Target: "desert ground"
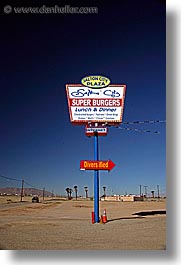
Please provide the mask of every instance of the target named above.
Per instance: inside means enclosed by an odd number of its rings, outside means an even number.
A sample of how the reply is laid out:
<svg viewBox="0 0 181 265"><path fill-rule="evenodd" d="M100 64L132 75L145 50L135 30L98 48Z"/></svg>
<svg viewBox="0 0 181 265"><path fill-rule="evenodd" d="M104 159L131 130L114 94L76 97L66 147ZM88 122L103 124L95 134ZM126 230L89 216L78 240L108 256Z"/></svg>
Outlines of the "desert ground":
<svg viewBox="0 0 181 265"><path fill-rule="evenodd" d="M87 200L78 200L54 199L47 198L39 203L32 203L30 199L23 198L24 202L19 202L19 198L8 198L0 195L0 249L9 250L166 250L166 200L161 199L153 201L135 202L112 202L100 201L100 215L103 214L103 210L106 209L108 222L104 224L97 223L92 225L91 215L94 207L94 202Z"/></svg>

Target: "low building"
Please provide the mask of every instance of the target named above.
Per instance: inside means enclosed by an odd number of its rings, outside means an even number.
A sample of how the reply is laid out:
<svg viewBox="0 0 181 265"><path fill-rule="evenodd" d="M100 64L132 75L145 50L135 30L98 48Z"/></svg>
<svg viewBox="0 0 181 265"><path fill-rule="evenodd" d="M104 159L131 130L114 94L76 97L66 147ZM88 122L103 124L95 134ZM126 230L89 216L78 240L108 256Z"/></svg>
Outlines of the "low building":
<svg viewBox="0 0 181 265"><path fill-rule="evenodd" d="M144 200L144 198L139 196L133 195L115 195L111 196L101 197L101 201L114 201L127 202L142 201Z"/></svg>

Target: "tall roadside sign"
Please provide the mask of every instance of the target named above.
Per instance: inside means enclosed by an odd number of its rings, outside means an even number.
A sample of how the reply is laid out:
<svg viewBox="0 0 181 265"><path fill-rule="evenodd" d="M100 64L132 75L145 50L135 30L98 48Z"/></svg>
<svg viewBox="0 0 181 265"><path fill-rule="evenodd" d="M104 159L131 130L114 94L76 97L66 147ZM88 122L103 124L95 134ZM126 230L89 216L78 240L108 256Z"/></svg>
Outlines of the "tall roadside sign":
<svg viewBox="0 0 181 265"><path fill-rule="evenodd" d="M112 169L115 165L111 160L105 161L99 161L98 136L106 136L108 131L108 126L112 126L119 125L122 121L126 88L126 85L122 84L111 84L110 79L104 76L98 75L91 75L85 77L81 79L81 84L66 84L66 90L69 110L70 120L72 124L81 125L85 125L85 135L94 137L94 160L90 161L82 160L80 164L80 170L94 170L94 206L95 222L98 223L99 221L99 170L109 170L108 168ZM95 165L95 167L87 166L84 165Z"/></svg>

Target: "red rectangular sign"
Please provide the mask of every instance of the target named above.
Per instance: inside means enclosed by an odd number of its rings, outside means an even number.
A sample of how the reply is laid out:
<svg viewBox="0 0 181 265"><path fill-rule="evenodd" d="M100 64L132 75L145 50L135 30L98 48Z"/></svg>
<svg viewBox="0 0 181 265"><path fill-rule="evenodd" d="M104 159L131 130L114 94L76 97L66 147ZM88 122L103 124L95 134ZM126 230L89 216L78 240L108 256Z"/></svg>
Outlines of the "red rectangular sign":
<svg viewBox="0 0 181 265"><path fill-rule="evenodd" d="M80 170L108 170L108 171L112 170L115 165L111 160L103 161L87 160L81 160L80 163Z"/></svg>

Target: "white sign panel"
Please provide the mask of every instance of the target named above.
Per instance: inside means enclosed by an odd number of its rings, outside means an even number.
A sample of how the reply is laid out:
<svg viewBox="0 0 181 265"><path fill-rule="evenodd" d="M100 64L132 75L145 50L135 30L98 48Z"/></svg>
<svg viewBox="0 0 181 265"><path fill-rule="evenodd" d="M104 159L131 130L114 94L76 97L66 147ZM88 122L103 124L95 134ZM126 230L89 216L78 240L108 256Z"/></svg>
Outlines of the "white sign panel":
<svg viewBox="0 0 181 265"><path fill-rule="evenodd" d="M105 126L100 125L96 126L96 124L92 123L90 124L86 124L85 129L85 134L88 136L94 136L96 132L98 135L99 136L106 136L108 132L108 128ZM93 124L93 128L92 126Z"/></svg>
<svg viewBox="0 0 181 265"><path fill-rule="evenodd" d="M92 88L86 87L80 84L67 84L66 87L68 101L70 117L71 122L83 124L83 123L94 122L121 123L122 119L124 104L126 85L114 85L112 84L106 87L102 88Z"/></svg>

